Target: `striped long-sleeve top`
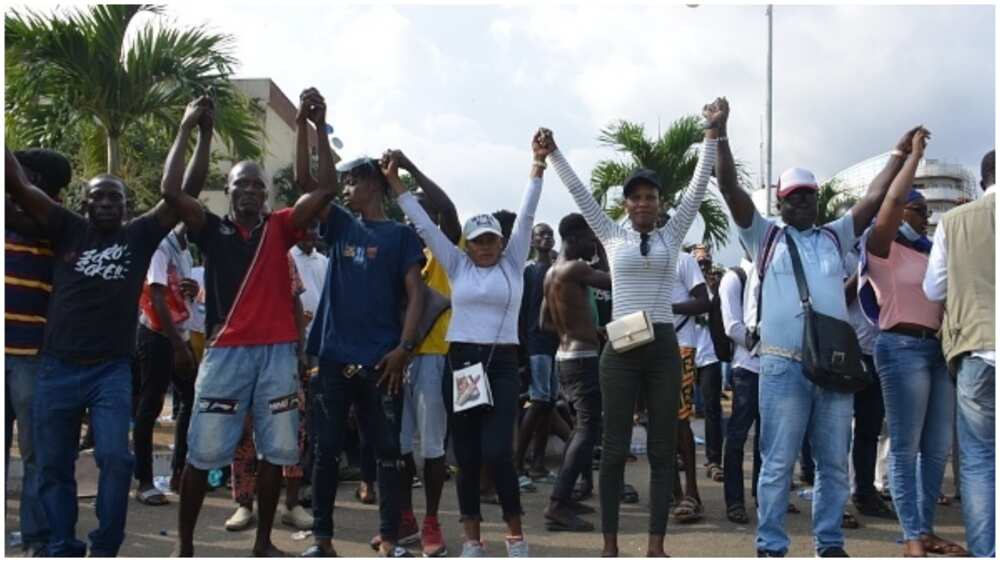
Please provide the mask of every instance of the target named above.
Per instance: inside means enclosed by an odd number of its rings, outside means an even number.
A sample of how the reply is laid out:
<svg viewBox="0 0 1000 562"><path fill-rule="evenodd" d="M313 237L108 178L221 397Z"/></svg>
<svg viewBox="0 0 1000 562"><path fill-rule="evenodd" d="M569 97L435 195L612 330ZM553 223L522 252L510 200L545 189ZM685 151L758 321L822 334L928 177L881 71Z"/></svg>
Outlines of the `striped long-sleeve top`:
<svg viewBox="0 0 1000 562"><path fill-rule="evenodd" d="M705 139L701 146L700 157L693 177L675 213L665 226L650 233L648 256L642 256L640 251L641 235L630 227L615 223L603 210L574 172L560 151L556 150L549 156L560 178L569 190L584 217L604 246L610 263L613 291L613 318L617 319L637 311L646 311L654 323L673 323L672 292L676 270L676 262L681 245L704 197L716 156L716 139Z"/></svg>

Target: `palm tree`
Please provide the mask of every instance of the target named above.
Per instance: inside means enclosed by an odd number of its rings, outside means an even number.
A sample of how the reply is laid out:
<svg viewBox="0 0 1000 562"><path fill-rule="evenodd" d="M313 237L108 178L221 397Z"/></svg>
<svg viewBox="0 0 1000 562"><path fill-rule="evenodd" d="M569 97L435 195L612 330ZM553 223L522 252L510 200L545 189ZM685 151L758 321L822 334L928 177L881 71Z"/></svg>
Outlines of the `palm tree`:
<svg viewBox="0 0 1000 562"><path fill-rule="evenodd" d="M103 138L107 172L118 175L122 169L122 140L130 128L138 124L173 134L185 106L196 95L210 94L216 102L216 130L234 158L256 158L261 155L260 138L263 133L259 109L250 99L234 88L229 79L236 61L231 53L235 40L229 35L211 33L203 27L180 29L148 22L133 30L133 21L141 12L162 15L163 7L152 5L95 5L57 15L14 10L5 16L5 65L6 71L5 110L15 121L21 138L33 140L39 145L49 145L82 122L95 123Z"/></svg>
<svg viewBox="0 0 1000 562"><path fill-rule="evenodd" d="M852 206L857 202L858 198L846 193L843 193L839 179L831 179L821 185L817 197L818 214L816 223L820 225L825 224L842 216L844 211Z"/></svg>
<svg viewBox="0 0 1000 562"><path fill-rule="evenodd" d="M681 195L693 177L697 162L697 153L692 147L702 141L703 133L698 116L689 115L674 121L658 139L646 138L644 125L623 120L616 121L602 130L598 140L604 145L626 154L628 158L624 161L606 160L600 161L593 170L591 177L592 190L596 199L604 204L612 218L619 219L624 213L622 200L607 202L609 190L613 187L621 186L635 168L642 167L653 170L659 178L664 189L662 199L664 208L679 205ZM705 224L704 242L717 247L724 245L728 238L729 219L719 200L709 194L698 210ZM736 164L742 185L748 185L749 179L744 167Z"/></svg>

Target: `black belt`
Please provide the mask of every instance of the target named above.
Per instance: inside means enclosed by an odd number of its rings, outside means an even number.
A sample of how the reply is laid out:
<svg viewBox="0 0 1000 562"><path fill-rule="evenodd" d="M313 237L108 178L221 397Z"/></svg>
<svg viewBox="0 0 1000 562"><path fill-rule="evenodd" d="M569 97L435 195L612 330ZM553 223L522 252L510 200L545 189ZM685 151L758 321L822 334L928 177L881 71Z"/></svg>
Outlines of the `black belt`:
<svg viewBox="0 0 1000 562"><path fill-rule="evenodd" d="M925 328L913 328L898 326L896 326L884 331L908 336L920 339L938 339L938 331Z"/></svg>

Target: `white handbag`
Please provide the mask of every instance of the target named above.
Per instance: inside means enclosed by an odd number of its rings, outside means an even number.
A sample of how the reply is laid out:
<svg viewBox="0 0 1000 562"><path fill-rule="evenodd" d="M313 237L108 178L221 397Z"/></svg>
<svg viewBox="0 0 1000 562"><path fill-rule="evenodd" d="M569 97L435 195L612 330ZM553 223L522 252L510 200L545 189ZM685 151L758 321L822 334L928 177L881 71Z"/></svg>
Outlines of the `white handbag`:
<svg viewBox="0 0 1000 562"><path fill-rule="evenodd" d="M609 341L615 352L625 352L647 344L655 340L655 336L652 322L647 312L639 311L627 315L606 325L606 329Z"/></svg>

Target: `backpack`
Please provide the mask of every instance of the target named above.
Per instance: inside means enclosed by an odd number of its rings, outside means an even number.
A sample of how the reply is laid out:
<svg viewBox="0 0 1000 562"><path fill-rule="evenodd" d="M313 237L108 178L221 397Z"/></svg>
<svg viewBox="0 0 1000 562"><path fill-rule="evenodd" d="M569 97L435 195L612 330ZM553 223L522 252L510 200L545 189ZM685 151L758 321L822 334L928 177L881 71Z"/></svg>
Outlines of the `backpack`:
<svg viewBox="0 0 1000 562"><path fill-rule="evenodd" d="M717 358L722 362L732 362L735 350L735 345L731 338L726 334L721 309L721 299L717 291L711 301L711 307L709 313L709 329L710 335L715 351ZM745 272L740 267L729 268L739 277L741 284L741 300L747 277Z"/></svg>

